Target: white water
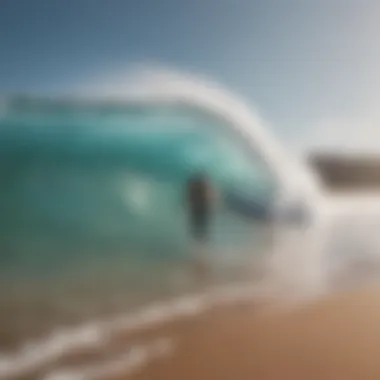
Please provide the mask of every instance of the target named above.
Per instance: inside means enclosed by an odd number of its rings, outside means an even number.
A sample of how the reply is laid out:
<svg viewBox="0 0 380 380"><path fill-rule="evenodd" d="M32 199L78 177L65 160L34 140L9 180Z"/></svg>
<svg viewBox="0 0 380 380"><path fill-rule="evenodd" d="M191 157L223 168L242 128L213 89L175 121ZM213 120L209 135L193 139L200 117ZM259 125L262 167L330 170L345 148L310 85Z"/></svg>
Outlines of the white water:
<svg viewBox="0 0 380 380"><path fill-rule="evenodd" d="M174 344L172 340L167 338L161 338L147 344L143 344L130 348L125 352L113 359L100 364L79 366L72 368L65 368L48 373L44 378L44 380L93 380L119 376L124 376L132 374L152 361L169 355L173 352Z"/></svg>

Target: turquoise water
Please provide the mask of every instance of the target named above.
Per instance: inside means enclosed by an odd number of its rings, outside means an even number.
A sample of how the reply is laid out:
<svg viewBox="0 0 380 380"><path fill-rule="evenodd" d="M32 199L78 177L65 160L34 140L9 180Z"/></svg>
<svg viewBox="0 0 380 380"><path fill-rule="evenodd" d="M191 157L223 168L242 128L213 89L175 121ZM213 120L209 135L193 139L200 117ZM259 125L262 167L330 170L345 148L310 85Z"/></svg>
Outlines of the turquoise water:
<svg viewBox="0 0 380 380"><path fill-rule="evenodd" d="M190 289L196 283L186 280L186 264L194 252L188 230L184 199L186 179L195 171L202 170L208 173L220 195L232 184L246 191L254 188L264 201L271 196L253 161L247 161L240 148L215 132L217 122L192 111L179 108L128 107L57 107L44 102L40 104L17 104L9 108L0 120L0 276L3 285L0 300L2 309L7 309L0 322L4 325L12 324L22 313L23 321L13 326L13 334L27 337L32 330L39 331L34 322L43 319L44 330L62 322L58 316L66 313L65 323L70 320L68 311L62 305L82 305L72 315L74 320L92 317L104 310L120 311L140 303ZM211 231L210 248L219 260L225 258L235 262L249 260L257 242L251 222L228 211L222 203L216 208ZM4 335L4 342L13 339ZM249 247L249 255L236 253L246 252ZM46 314L52 316L46 323ZM12 309L18 317L12 317Z"/></svg>

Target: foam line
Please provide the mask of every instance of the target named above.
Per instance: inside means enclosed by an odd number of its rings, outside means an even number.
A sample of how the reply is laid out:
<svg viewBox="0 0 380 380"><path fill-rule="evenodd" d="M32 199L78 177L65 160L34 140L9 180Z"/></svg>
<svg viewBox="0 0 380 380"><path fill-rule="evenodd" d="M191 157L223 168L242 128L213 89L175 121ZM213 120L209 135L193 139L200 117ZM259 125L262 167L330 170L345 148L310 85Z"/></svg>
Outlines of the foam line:
<svg viewBox="0 0 380 380"><path fill-rule="evenodd" d="M68 354L81 349L101 347L114 336L122 332L138 331L157 326L173 321L196 316L214 307L230 304L239 301L254 300L264 295L263 290L256 285L244 283L245 284L219 288L202 293L193 295L183 296L168 302L156 303L143 308L137 312L102 321L93 321L73 329L61 329L52 333L50 337L43 341L30 343L26 345L16 354L9 356L3 356L0 362L0 379L10 379L36 371L40 368L56 361Z"/></svg>
<svg viewBox="0 0 380 380"><path fill-rule="evenodd" d="M169 355L174 351L174 345L173 341L167 338L161 338L148 344L135 346L131 348L126 352L116 358L101 364L84 366L73 368L69 368L57 370L48 374L44 378L44 380L95 380L125 375L129 375L149 364L152 360Z"/></svg>

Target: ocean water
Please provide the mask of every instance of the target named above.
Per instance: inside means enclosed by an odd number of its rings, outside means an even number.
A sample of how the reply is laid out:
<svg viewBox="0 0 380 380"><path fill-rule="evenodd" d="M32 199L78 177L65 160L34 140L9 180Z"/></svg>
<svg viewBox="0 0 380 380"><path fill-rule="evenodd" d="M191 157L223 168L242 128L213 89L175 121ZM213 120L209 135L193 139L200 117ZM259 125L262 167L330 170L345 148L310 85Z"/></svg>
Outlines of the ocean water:
<svg viewBox="0 0 380 380"><path fill-rule="evenodd" d="M263 203L267 202L271 193L255 160L246 160L239 145L231 143L229 138L216 133L217 121L183 108L148 107L102 107L55 105L48 102L18 102L14 101L0 117L0 351L7 353L16 351L28 342L47 337L57 328L77 325L131 311L155 301L176 297L212 284L225 284L251 277L251 264L261 253L265 244L262 232L251 220L230 210L221 202L215 209L211 226L210 241L204 254L212 269L206 284L200 284L191 271L190 263L197 249L189 236L185 201L185 182L191 174L200 170L208 174L221 199L231 186L249 192L253 187Z"/></svg>

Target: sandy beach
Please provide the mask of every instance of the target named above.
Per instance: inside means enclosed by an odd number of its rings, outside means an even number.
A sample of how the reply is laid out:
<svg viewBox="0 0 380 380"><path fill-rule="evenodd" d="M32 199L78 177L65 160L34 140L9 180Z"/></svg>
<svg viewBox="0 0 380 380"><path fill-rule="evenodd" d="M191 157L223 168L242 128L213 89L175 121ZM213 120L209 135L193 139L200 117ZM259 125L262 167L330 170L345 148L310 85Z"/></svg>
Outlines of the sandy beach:
<svg viewBox="0 0 380 380"><path fill-rule="evenodd" d="M211 311L194 319L161 327L146 333L138 338L150 339L156 337L169 337L174 343L174 349L167 357L155 360L134 373L114 379L153 380L167 380L174 379L193 380L249 379L272 380L320 380L380 379L380 290L371 288L359 291L331 296L321 300L286 311L268 313L253 305L236 305Z"/></svg>

